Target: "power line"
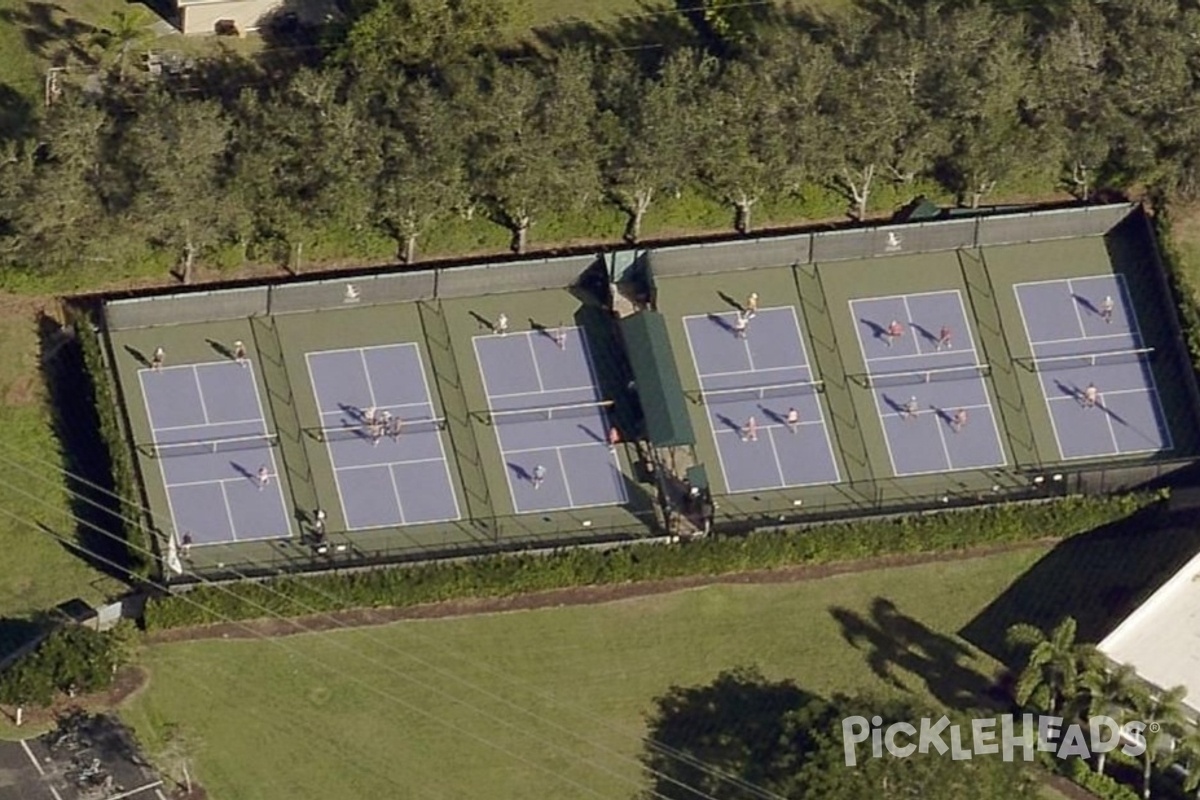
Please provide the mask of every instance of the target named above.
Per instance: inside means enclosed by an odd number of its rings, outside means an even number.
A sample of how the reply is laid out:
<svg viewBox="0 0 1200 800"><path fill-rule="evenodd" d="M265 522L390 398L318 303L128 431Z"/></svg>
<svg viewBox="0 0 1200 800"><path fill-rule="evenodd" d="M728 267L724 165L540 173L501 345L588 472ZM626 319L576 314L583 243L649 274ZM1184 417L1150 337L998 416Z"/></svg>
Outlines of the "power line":
<svg viewBox="0 0 1200 800"><path fill-rule="evenodd" d="M535 721L546 723L586 744L642 766L641 762L619 753L567 728L562 725L547 719L467 680L449 671L436 666L407 651L382 643L379 639L368 634L367 637L389 650L402 655L455 681L491 699L502 703L521 712ZM664 744L648 740L652 747L664 754L677 759L695 768L708 773L718 779L732 783L757 797L773 799L779 797L736 777L715 769L692 757ZM341 629L354 627L328 613L308 604L301 604L315 615L328 619ZM698 797L711 799L709 795L687 786L671 776L651 769L651 772L669 783L673 783L692 792ZM84 484L110 495L117 499L122 499L115 494L93 484L80 476L75 475L58 465L52 465L61 472ZM289 620L281 614L255 602L254 606L266 614L289 622L300 627L294 620ZM227 594L233 594L228 589L205 579L194 572L205 584L214 586ZM299 603L297 599L268 587L273 594L285 598L294 603ZM99 508L103 508L100 504L88 497L72 492L86 502ZM321 591L310 584L307 588L330 599L336 599L331 594ZM32 474L32 470L11 459L3 459ZM444 692L438 692L457 702L465 702ZM99 530L97 527L75 517L77 521ZM141 550L153 558L155 554L141 548L133 548ZM139 522L126 519L125 521L145 528ZM113 534L103 531L99 531L104 535L116 538ZM464 656L458 656L467 662L472 661ZM509 679L515 686L521 682ZM607 725L612 730L617 731L615 726ZM595 715L591 715L593 719L603 719ZM370 660L377 665L382 663L375 660ZM424 688L432 688L427 684L422 684ZM129 503L134 507L138 507L136 503ZM234 569L235 574L244 575ZM615 774L610 770L604 769L611 774ZM10 449L5 443L4 448ZM396 672L395 667L390 670ZM543 698L548 697L542 693Z"/></svg>

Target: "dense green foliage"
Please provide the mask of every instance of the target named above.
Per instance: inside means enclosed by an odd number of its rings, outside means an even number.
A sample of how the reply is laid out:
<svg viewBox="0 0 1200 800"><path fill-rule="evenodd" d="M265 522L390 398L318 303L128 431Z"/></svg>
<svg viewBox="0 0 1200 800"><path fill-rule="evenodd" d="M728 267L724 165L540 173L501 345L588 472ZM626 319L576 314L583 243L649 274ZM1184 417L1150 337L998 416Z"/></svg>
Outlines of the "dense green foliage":
<svg viewBox="0 0 1200 800"><path fill-rule="evenodd" d="M74 377L91 385L77 387L78 391L91 390L99 423L98 434L113 478L113 494L119 499L111 513L104 515L102 524L112 529L105 532L114 535L126 544L123 566L129 569L134 577L149 576L154 563L148 554L154 552L147 527L138 521L145 519L141 505L137 501L140 485L135 471L134 456L122 417L113 377L108 369L101 340L88 313L80 309L73 309L70 323L75 331L76 339L82 352L87 374ZM84 535L83 540L95 539L95 535Z"/></svg>
<svg viewBox="0 0 1200 800"><path fill-rule="evenodd" d="M1031 541L1050 536L1070 536L1121 519L1154 502L1155 495L1135 495L1110 498L1074 498L1033 505L1008 505L979 510L885 520L834 524L787 532L765 532L737 538L713 538L675 546L640 544L608 550L569 549L550 555L493 555L470 560L349 574L329 574L223 586L204 586L180 595L151 600L145 613L148 628L159 629L279 615L292 616L350 608L401 607L460 598L510 596L529 592L576 586L620 583L844 561L884 555L955 551L971 547Z"/></svg>
<svg viewBox="0 0 1200 800"><path fill-rule="evenodd" d="M128 661L128 644L123 630L105 634L79 625L67 624L53 631L34 648L0 673L0 702L11 706L26 705L49 706L59 693L85 693L103 690L111 684L117 669Z"/></svg>
<svg viewBox="0 0 1200 800"><path fill-rule="evenodd" d="M415 256L417 245L459 231L458 241L491 245L505 228L520 249L531 235L611 237L623 216L632 239L645 217L697 196L726 207L726 220L749 230L753 211L804 198L839 196L854 217L878 207L877 198L910 195L933 183L972 206L1001 189L1066 187L1082 198L1103 186L1153 185L1188 193L1199 184L1193 143L1200 132L1200 111L1195 110L1200 9L1178 0L1065 0L1051 4L986 2L882 4L819 20L764 4L746 13L735 4L705 3L692 36L663 38L652 16L626 38L655 42L654 48L620 47L597 29L584 46L556 42L516 58L499 50L494 32L505 27L504 4L487 1L357 3L357 16L302 69L284 53L252 63L228 54L180 75L115 74L86 91L70 85L25 138L0 143L0 245L8 285L92 263L139 260L173 265L188 279L195 265L241 259L292 261L302 252L345 257Z"/></svg>
<svg viewBox="0 0 1200 800"><path fill-rule="evenodd" d="M697 797L748 797L768 793L776 797L858 800L865 798L921 797L927 800L1014 800L1037 797L1036 782L1021 763L987 755L959 761L933 749L901 758L887 754L872 758L869 740L855 748L856 764L847 765L842 722L849 717L878 718L883 728L899 721L917 725L922 718L938 719L945 712L907 700L838 695L828 699L813 696L790 681L769 681L753 670L741 669L720 674L711 684L697 687L673 687L658 699L650 719L644 763L654 772L653 796L674 800L691 800ZM951 713L951 721L969 729L970 722ZM754 792L744 791L742 781L754 785Z"/></svg>
<svg viewBox="0 0 1200 800"><path fill-rule="evenodd" d="M1145 727L1139 732L1147 745L1138 759L1143 797L1150 798L1155 770L1165 774L1176 762L1192 771L1184 785L1189 792L1200 786L1200 775L1193 770L1200 761L1200 740L1198 721L1185 712L1183 686L1165 690L1142 682L1129 665L1111 665L1094 645L1076 641L1077 626L1075 618L1066 617L1047 633L1025 623L1014 624L1008 631L1009 645L1019 657L1014 698L1020 709L1063 719L1064 728L1074 723L1086 728L1090 717L1107 716L1117 725L1138 721ZM1134 793L1105 774L1108 753L1094 753L1095 770L1094 774L1074 756L1065 762L1041 751L1042 762L1103 797L1124 800ZM1119 751L1112 752L1117 759L1129 758Z"/></svg>

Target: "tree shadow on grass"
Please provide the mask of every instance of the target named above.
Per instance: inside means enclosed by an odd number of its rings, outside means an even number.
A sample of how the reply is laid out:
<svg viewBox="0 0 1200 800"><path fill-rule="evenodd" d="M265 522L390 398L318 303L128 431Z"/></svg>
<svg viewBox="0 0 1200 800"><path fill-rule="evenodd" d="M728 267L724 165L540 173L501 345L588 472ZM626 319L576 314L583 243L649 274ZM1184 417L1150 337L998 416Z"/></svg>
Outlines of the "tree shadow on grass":
<svg viewBox="0 0 1200 800"><path fill-rule="evenodd" d="M865 652L868 665L877 676L898 690L911 691L914 680L923 681L928 691L943 705L962 711L984 708L995 709L1003 707L1003 700L995 692L995 680L962 663L973 655L971 650L955 639L935 631L914 618L904 614L889 600L878 596L872 602L867 617L847 608L833 607L829 612L842 628L843 638L852 646ZM897 673L898 669L910 674L911 679Z"/></svg>
<svg viewBox="0 0 1200 800"><path fill-rule="evenodd" d="M95 26L75 18L61 5L45 2L26 2L15 7L0 10L0 21L21 30L27 50L36 57L56 65L62 65L69 62L80 63L86 66L94 66L98 63L90 39L99 31Z"/></svg>
<svg viewBox="0 0 1200 800"><path fill-rule="evenodd" d="M1015 623L1028 623L1047 630L1069 615L1078 621L1078 640L1097 643L1200 550L1200 530L1195 528L1196 509L1176 508L1160 503L1122 520L1063 541L1027 571L960 631L960 635L982 650L1003 661L1012 658L1004 643L1006 630Z"/></svg>
<svg viewBox="0 0 1200 800"><path fill-rule="evenodd" d="M77 523L72 544L64 544L67 550L101 572L123 581L128 581L129 575L118 566L127 562L128 556L121 534L123 527L120 504L115 495L112 463L101 433L92 378L87 372L82 349L72 330L44 314L39 316L41 370L49 395L53 424L62 452L65 488L69 494L70 510Z"/></svg>

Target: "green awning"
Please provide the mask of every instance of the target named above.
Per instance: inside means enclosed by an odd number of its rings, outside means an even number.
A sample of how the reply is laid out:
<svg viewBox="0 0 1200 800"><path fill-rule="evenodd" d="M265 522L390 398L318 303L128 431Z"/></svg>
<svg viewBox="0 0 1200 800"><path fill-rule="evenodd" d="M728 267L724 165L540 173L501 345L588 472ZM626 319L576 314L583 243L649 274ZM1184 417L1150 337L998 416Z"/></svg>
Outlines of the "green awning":
<svg viewBox="0 0 1200 800"><path fill-rule="evenodd" d="M645 433L651 444L660 447L687 446L694 445L696 441L664 317L654 311L643 311L624 318L619 322L645 419Z"/></svg>

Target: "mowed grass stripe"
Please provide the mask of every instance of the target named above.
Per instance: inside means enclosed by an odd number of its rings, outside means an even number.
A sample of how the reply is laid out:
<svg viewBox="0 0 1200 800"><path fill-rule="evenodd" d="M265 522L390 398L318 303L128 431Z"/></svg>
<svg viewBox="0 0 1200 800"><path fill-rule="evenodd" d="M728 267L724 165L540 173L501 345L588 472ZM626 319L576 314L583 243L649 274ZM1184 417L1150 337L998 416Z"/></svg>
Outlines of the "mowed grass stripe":
<svg viewBox="0 0 1200 800"><path fill-rule="evenodd" d="M935 700L967 686L983 685L998 665L955 635L1045 552L1037 549L966 561L932 564L783 585L721 586L600 605L396 624L386 627L288 638L284 643L295 655L263 641L206 641L157 646L145 652L152 683L124 714L152 749L161 746L164 726L179 721L203 743L197 750L196 770L212 796L225 798L438 797L530 798L591 796L554 775L583 783L605 797L631 797L645 717L657 696L673 685L702 683L735 665L758 665L770 678L790 678L811 691L898 691L871 668L871 659L890 653L891 674L910 692ZM467 730L547 769L540 771L470 739ZM358 763L395 765L381 776L354 766ZM932 675L951 676L958 685L929 684ZM963 653L954 665L940 662L940 653ZM357 680L397 698L392 702L357 684ZM337 671L314 667L305 658L318 659ZM401 705L405 703L434 716L441 724ZM506 704L501 698L537 716L536 720ZM621 728L611 732L590 715ZM464 687L453 675L479 688Z"/></svg>

